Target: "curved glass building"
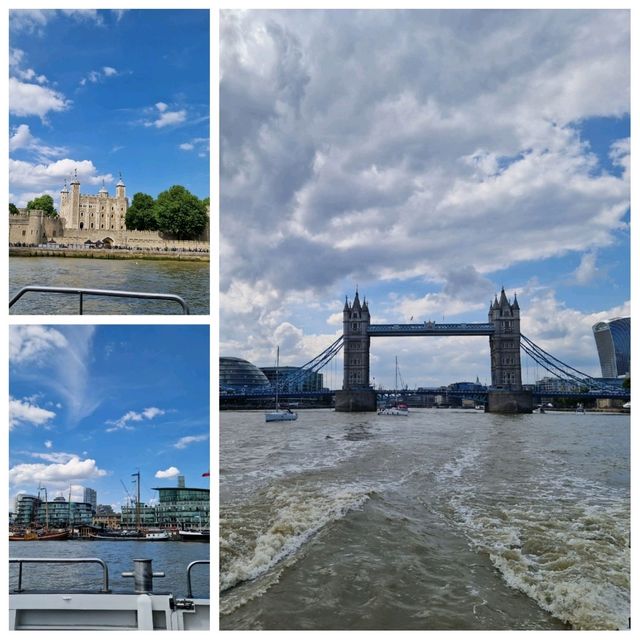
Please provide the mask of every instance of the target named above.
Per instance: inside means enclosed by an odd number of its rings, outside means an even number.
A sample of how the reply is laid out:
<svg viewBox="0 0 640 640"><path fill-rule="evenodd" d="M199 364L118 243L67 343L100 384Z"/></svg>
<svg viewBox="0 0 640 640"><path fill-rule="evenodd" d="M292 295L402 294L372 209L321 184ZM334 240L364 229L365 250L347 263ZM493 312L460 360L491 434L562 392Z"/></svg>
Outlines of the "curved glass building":
<svg viewBox="0 0 640 640"><path fill-rule="evenodd" d="M243 359L232 357L221 357L219 360L220 382L220 390L227 393L268 390L270 389L270 382L264 373L257 367L251 363Z"/></svg>
<svg viewBox="0 0 640 640"><path fill-rule="evenodd" d="M602 378L615 378L630 374L630 338L631 332L630 317L621 317L597 323L592 327L600 361Z"/></svg>

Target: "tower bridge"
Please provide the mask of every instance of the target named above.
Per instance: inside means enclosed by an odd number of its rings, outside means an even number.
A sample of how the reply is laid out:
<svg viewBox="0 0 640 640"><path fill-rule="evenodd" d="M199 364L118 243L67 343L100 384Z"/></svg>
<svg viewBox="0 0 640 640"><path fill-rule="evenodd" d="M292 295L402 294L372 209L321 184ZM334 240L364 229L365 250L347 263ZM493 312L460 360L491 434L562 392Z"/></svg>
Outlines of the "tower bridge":
<svg viewBox="0 0 640 640"><path fill-rule="evenodd" d="M533 402L531 392L522 390L520 351L520 309L516 295L511 303L502 287L499 299L497 295L490 305L487 323L443 323L429 322L406 324L371 324L371 316L366 298L361 303L357 289L352 303L345 299L343 318L344 375L342 391L336 392L336 411L376 411L376 393L369 387L370 373L370 338L386 336L402 337L413 336L488 336L490 345L492 391L488 394L488 411L519 413L532 412Z"/></svg>

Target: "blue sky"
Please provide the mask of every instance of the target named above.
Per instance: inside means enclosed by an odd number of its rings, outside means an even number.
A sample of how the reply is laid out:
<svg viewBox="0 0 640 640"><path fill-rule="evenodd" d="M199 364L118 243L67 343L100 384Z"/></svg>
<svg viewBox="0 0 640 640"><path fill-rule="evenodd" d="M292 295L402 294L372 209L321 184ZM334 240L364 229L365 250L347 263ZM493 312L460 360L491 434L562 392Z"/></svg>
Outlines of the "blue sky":
<svg viewBox="0 0 640 640"><path fill-rule="evenodd" d="M516 291L522 314L522 332L550 353L593 376L601 373L591 327L595 322L630 313L630 131L629 10L283 11L223 11L221 17L220 141L221 147L221 354L245 358L259 365L271 364L278 343L283 365L302 364L323 350L342 332L342 311L345 295L352 299L356 288L368 299L373 323L419 320L485 322L492 297L504 286L510 299ZM384 338L371 341L371 374L379 384L393 385L395 355L408 386L435 386L463 380L490 380L488 340L480 338ZM523 362L525 378L546 375Z"/></svg>
<svg viewBox="0 0 640 640"><path fill-rule="evenodd" d="M11 10L10 15L10 78L9 82L10 138L10 201L22 207L33 197L48 192L57 202L65 177L68 181L76 168L83 193L97 193L103 182L112 195L121 172L130 198L138 191L155 196L175 184L181 184L202 199L209 195L209 115L210 69L209 10L147 10Z"/></svg>
<svg viewBox="0 0 640 640"><path fill-rule="evenodd" d="M134 496L135 490L131 475L139 469L141 474L141 497L147 503L158 497L152 487L176 485L178 473L185 476L187 486L209 487L209 479L201 475L209 470L209 327L198 325L65 325L15 325L10 328L10 466L9 475L11 500L19 492L36 493L39 483L46 487L49 496L67 495L71 484L73 497L82 498L82 486L97 490L99 503L119 506L127 499L121 480Z"/></svg>

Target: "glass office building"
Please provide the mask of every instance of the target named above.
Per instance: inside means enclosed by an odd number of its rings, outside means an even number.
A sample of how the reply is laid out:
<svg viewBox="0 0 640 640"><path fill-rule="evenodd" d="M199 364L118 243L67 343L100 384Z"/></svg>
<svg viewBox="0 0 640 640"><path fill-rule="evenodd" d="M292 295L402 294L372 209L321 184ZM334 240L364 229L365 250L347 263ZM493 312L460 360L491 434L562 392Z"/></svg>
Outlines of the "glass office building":
<svg viewBox="0 0 640 640"><path fill-rule="evenodd" d="M598 323L592 327L599 357L603 378L615 378L630 374L630 338L631 334L630 317L621 317Z"/></svg>
<svg viewBox="0 0 640 640"><path fill-rule="evenodd" d="M159 501L155 508L157 526L164 528L208 528L210 515L210 490L202 488L172 487L170 488L155 488L159 493Z"/></svg>
<svg viewBox="0 0 640 640"><path fill-rule="evenodd" d="M219 361L220 379L220 391L228 393L232 393L256 391L267 391L271 388L269 381L265 375L258 367L247 361L239 358L231 357L221 357Z"/></svg>

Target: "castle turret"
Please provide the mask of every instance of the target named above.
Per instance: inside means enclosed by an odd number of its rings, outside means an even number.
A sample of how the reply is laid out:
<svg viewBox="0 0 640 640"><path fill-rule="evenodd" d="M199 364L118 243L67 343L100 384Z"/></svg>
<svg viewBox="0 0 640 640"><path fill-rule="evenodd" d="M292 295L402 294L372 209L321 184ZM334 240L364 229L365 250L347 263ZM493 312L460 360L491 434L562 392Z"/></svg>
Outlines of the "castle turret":
<svg viewBox="0 0 640 640"><path fill-rule="evenodd" d="M67 228L78 228L79 223L80 201L80 183L77 174L77 168L74 171L74 176L70 183L71 189L68 203L67 214L64 218L68 221Z"/></svg>
<svg viewBox="0 0 640 640"><path fill-rule="evenodd" d="M116 185L116 198L119 199L125 199L126 197L126 190L124 181L122 180L122 176L120 172L119 180L117 184Z"/></svg>

